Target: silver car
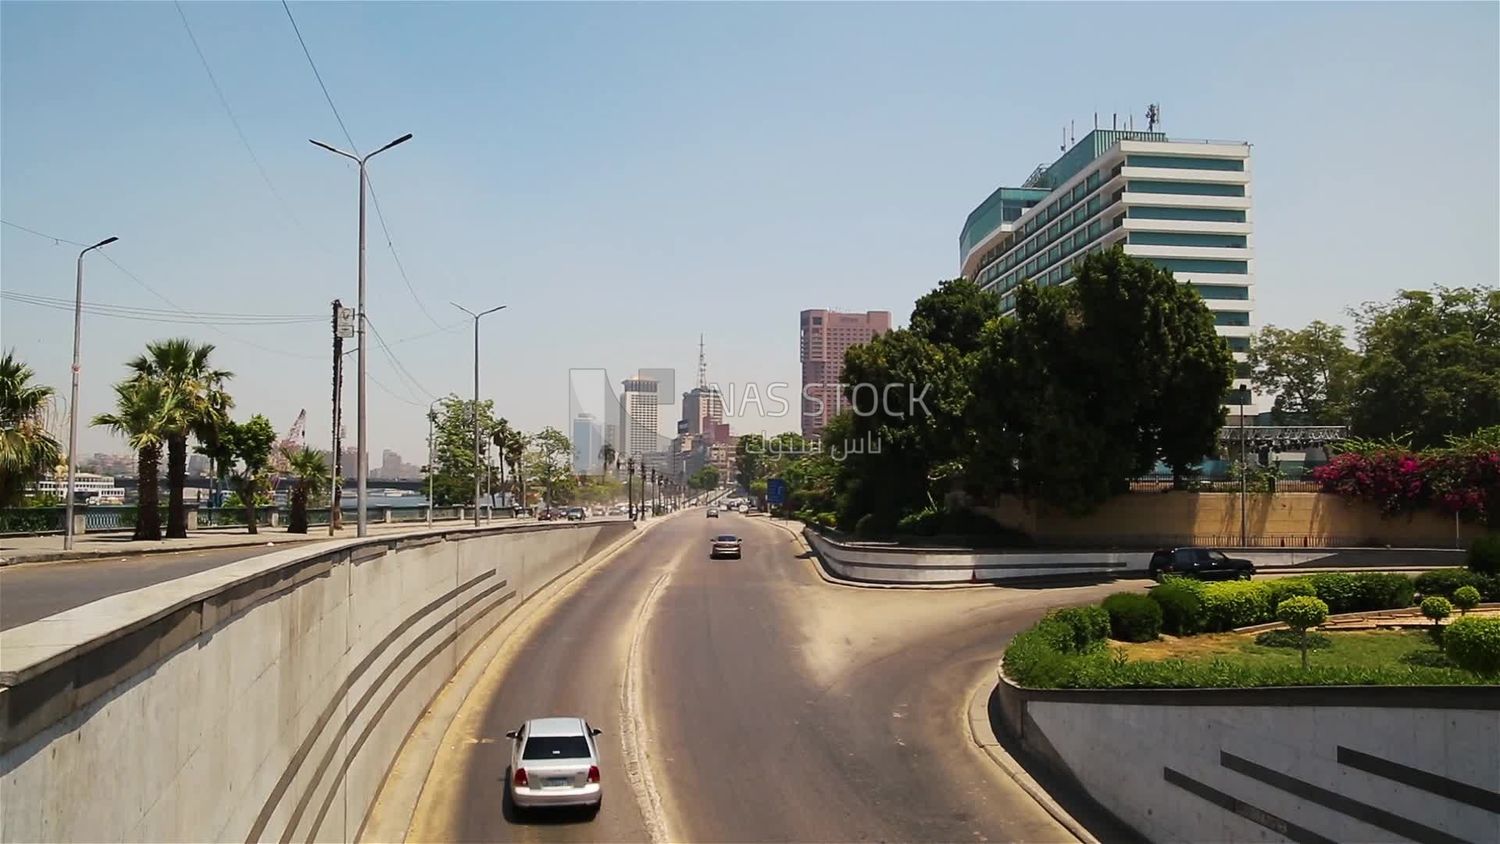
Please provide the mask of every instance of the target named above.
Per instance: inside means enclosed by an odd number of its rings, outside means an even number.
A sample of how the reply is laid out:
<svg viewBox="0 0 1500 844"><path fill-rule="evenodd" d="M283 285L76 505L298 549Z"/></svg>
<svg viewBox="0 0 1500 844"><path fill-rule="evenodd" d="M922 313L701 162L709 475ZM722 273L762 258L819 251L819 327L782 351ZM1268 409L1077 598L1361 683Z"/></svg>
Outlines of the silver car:
<svg viewBox="0 0 1500 844"><path fill-rule="evenodd" d="M602 732L590 726L584 719L575 717L551 717L529 720L519 729L506 734L513 740L509 784L513 806L520 810L543 807L583 807L592 814L598 811L602 802L602 786L600 780L600 756L595 738Z"/></svg>
<svg viewBox="0 0 1500 844"><path fill-rule="evenodd" d="M729 535L720 535L711 539L711 548L710 559L716 559L722 557L732 557L736 559L741 558L741 541L737 536Z"/></svg>

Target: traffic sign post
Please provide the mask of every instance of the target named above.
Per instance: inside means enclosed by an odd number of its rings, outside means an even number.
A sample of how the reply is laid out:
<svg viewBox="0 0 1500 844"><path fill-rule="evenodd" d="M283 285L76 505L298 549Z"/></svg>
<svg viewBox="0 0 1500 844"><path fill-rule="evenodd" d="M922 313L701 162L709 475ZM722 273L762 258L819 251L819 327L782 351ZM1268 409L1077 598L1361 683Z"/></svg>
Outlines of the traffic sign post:
<svg viewBox="0 0 1500 844"><path fill-rule="evenodd" d="M786 504L788 490L787 483L784 479L778 478L767 479L767 501L772 508Z"/></svg>

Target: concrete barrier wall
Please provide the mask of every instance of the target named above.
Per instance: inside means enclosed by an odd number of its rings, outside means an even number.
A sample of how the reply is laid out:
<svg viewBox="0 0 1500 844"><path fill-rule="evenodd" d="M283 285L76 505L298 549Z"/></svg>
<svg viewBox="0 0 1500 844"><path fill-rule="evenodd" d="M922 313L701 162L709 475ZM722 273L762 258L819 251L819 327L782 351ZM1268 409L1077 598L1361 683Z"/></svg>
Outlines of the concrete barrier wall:
<svg viewBox="0 0 1500 844"><path fill-rule="evenodd" d="M1192 690L1023 690L1001 679L995 727L1018 737L1033 759L1080 783L1092 798L1150 841L1364 841L1475 842L1500 840L1500 703L1493 688L1331 687Z"/></svg>
<svg viewBox="0 0 1500 844"><path fill-rule="evenodd" d="M889 584L942 584L1085 576L1141 577L1148 571L1151 551L1031 550L985 552L961 549L900 547L836 541L808 527L803 533L831 575L853 581ZM1259 570L1276 571L1296 567L1353 570L1413 569L1464 565L1464 551L1421 549L1310 549L1288 550L1245 549L1228 551L1233 556L1249 559Z"/></svg>
<svg viewBox="0 0 1500 844"><path fill-rule="evenodd" d="M263 556L110 598L0 634L0 712L5 730L0 748L0 841L353 841L408 731L471 648L535 591L633 530L627 522L455 530L399 538L344 541Z"/></svg>
<svg viewBox="0 0 1500 844"><path fill-rule="evenodd" d="M985 552L938 549L885 548L836 542L811 529L803 532L831 574L845 579L863 582L901 584L982 582L1029 578L1086 575L1125 575L1146 572L1151 553L1102 551L1092 552Z"/></svg>

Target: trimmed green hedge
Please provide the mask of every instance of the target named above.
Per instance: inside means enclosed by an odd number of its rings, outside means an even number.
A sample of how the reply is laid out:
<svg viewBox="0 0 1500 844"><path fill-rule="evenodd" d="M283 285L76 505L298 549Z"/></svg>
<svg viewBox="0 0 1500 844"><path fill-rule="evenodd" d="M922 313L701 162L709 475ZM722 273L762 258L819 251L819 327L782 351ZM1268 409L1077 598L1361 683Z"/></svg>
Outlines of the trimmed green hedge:
<svg viewBox="0 0 1500 844"><path fill-rule="evenodd" d="M1481 574L1460 568L1450 568L1432 570L1420 573L1415 580L1415 591L1423 596L1438 596L1451 598L1458 589L1467 586L1472 586L1478 591L1483 601L1500 601L1500 575Z"/></svg>
<svg viewBox="0 0 1500 844"><path fill-rule="evenodd" d="M1172 659L1156 661L1133 661L1116 659L1105 653L1074 655L1056 653L1013 661L1009 650L1004 661L1007 674L1022 685L1035 688L1241 688L1275 686L1330 685L1483 685L1490 681L1475 672L1452 668L1436 668L1397 664L1375 668L1332 665L1314 663L1305 670L1296 665L1251 667L1218 660L1192 661Z"/></svg>
<svg viewBox="0 0 1500 844"><path fill-rule="evenodd" d="M1105 597L1100 606L1108 613L1111 638L1122 641L1135 642L1151 641L1158 638L1162 627L1163 613L1159 604L1148 596L1137 592L1122 592Z"/></svg>
<svg viewBox="0 0 1500 844"><path fill-rule="evenodd" d="M1447 625L1443 632L1442 645L1445 655L1455 663L1474 672L1489 675L1500 673L1500 617L1462 617Z"/></svg>
<svg viewBox="0 0 1500 844"><path fill-rule="evenodd" d="M1202 582L1186 578L1168 577L1164 582L1150 590L1148 596L1161 607L1163 619L1162 630L1169 634L1178 636L1191 635L1202 631L1203 615Z"/></svg>
<svg viewBox="0 0 1500 844"><path fill-rule="evenodd" d="M1275 608L1281 601L1298 596L1316 597L1328 604L1330 613L1340 613L1397 609L1411 606L1414 593L1414 582L1406 575L1382 573L1327 573L1309 576L1251 581L1229 581L1206 583L1180 578L1170 578L1150 591L1151 598L1159 603L1163 612L1163 631L1173 635L1188 635L1200 632L1219 632L1276 621Z"/></svg>
<svg viewBox="0 0 1500 844"><path fill-rule="evenodd" d="M1491 533L1475 539L1471 545L1467 557L1467 566L1470 571L1480 574L1500 575L1500 533Z"/></svg>

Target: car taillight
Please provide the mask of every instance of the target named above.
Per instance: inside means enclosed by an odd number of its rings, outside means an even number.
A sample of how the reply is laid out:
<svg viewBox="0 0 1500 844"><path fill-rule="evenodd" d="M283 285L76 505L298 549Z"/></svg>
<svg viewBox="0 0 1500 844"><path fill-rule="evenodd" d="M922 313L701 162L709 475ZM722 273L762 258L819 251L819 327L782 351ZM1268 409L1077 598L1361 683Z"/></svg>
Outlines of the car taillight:
<svg viewBox="0 0 1500 844"><path fill-rule="evenodd" d="M527 787L529 783L527 772L524 768L517 768L514 773L513 781L515 786L522 787Z"/></svg>
<svg viewBox="0 0 1500 844"><path fill-rule="evenodd" d="M587 782L596 784L600 782L600 772L598 766L595 765L591 765L588 772L587 778Z"/></svg>

